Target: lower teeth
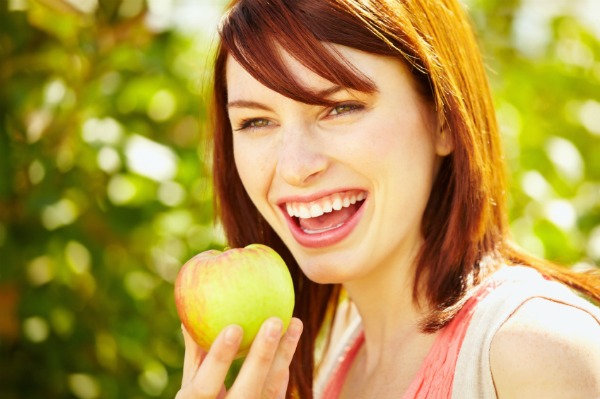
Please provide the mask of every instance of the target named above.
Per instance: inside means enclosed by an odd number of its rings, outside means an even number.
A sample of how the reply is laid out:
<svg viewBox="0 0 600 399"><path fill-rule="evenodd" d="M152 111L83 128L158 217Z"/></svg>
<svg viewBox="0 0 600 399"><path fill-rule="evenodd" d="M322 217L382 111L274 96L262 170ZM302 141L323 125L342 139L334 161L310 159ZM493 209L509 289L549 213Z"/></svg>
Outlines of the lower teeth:
<svg viewBox="0 0 600 399"><path fill-rule="evenodd" d="M317 234L326 232L340 227L345 223L340 223L340 224L330 227L324 229L314 230L306 229L302 228L303 232L307 234Z"/></svg>

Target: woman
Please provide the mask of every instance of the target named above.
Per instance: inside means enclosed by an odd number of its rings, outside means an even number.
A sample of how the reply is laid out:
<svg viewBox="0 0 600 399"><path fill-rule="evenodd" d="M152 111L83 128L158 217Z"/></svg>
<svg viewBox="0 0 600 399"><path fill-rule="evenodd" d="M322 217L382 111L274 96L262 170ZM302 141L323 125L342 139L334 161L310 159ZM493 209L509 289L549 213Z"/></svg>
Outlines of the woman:
<svg viewBox="0 0 600 399"><path fill-rule="evenodd" d="M501 147L487 80L472 32L458 1L452 0L235 0L222 22L214 79L214 179L220 215L231 247L263 242L277 250L285 259L294 278L296 293L295 318L284 334L279 319L267 319L227 397L288 397L457 398L600 397L600 311L568 290L567 285L596 300L600 299L599 278L554 267L523 253L508 240ZM226 328L208 353L203 353L187 336L183 383L178 398L224 397L223 381L242 336L239 326ZM324 349L317 345L326 336Z"/></svg>

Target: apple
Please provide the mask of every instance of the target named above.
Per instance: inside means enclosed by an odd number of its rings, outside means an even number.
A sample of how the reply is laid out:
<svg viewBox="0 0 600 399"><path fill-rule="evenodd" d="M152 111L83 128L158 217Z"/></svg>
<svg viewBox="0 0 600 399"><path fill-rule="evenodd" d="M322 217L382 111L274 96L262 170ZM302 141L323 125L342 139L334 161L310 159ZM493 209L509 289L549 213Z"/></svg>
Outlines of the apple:
<svg viewBox="0 0 600 399"><path fill-rule="evenodd" d="M278 317L284 322L284 332L291 319L295 300L293 282L287 266L281 257L270 247L260 244L252 244L242 248L229 249L223 252L216 250L210 250L197 254L182 266L175 282L175 301L179 318L196 343L202 348L207 351L221 331L228 325L237 324L243 328L244 334L237 356L238 358L246 355L262 323L270 317Z"/></svg>

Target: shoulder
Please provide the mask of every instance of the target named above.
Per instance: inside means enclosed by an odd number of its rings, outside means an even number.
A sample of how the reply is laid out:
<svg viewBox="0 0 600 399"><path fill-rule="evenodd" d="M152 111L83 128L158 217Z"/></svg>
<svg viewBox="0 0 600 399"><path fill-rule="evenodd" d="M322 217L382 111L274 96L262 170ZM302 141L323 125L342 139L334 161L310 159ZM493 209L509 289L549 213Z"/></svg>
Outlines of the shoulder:
<svg viewBox="0 0 600 399"><path fill-rule="evenodd" d="M493 338L490 350L490 363L498 398L528 398L533 397L556 398L595 398L600 396L600 323L588 313L575 307L541 298L533 298L524 303L506 322L498 331Z"/></svg>

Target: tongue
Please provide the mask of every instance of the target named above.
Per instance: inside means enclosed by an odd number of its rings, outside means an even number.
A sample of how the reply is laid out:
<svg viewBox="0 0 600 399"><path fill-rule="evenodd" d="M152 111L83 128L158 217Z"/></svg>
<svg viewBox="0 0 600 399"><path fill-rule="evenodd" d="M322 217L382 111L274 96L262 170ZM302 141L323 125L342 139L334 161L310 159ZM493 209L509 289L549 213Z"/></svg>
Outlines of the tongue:
<svg viewBox="0 0 600 399"><path fill-rule="evenodd" d="M342 210L326 213L319 217L304 219L299 219L300 227L304 230L313 231L326 230L341 225L351 218L351 217L357 210L360 204L358 203L345 208L340 209Z"/></svg>

